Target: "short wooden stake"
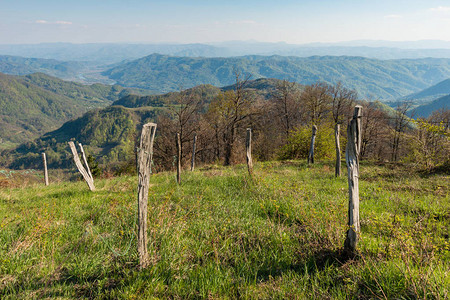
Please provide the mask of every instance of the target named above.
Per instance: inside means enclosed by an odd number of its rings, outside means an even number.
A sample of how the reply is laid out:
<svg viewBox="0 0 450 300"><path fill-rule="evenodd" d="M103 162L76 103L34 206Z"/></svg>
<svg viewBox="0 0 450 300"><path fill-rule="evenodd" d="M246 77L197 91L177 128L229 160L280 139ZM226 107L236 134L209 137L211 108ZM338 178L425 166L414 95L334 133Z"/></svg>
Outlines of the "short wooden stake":
<svg viewBox="0 0 450 300"><path fill-rule="evenodd" d="M195 165L195 160L196 148L197 134L195 134L193 140L193 146L191 162L191 171L194 171Z"/></svg>
<svg viewBox="0 0 450 300"><path fill-rule="evenodd" d="M346 150L346 160L348 172L349 198L348 221L348 228L344 245L344 249L355 252L358 239L358 235L360 231L359 206L359 156L361 144L361 126L362 106L355 106L353 118L350 122L347 129L348 140Z"/></svg>
<svg viewBox="0 0 450 300"><path fill-rule="evenodd" d="M336 124L335 127L335 139L336 157L335 172L335 176L338 177L341 175L341 160L340 141L339 142L340 135L340 124Z"/></svg>
<svg viewBox="0 0 450 300"><path fill-rule="evenodd" d="M180 184L181 182L181 144L180 135L181 134L177 133L175 138L176 138L177 156L177 183Z"/></svg>
<svg viewBox="0 0 450 300"><path fill-rule="evenodd" d="M74 144L71 140L69 143L69 144L71 151L73 155L74 161L79 171L82 175L88 185L88 186L91 191L95 191L95 188L93 179L86 170L83 166L79 158L78 153Z"/></svg>
<svg viewBox="0 0 450 300"><path fill-rule="evenodd" d="M310 149L308 157L308 164L313 164L314 162L314 146L317 129L317 127L318 126L314 125L312 127L312 135L311 140Z"/></svg>
<svg viewBox="0 0 450 300"><path fill-rule="evenodd" d="M247 128L246 143L246 155L248 170L250 176L252 175L253 171L252 152L252 144L251 146L252 140L252 130L251 128Z"/></svg>
<svg viewBox="0 0 450 300"><path fill-rule="evenodd" d="M153 145L157 125L154 123L148 123L143 126L139 147L137 150L137 160L138 182L138 241L137 245L139 258L139 265L141 269L146 268L149 263L147 244L147 220L148 204L149 184L150 170L152 161Z"/></svg>
<svg viewBox="0 0 450 300"><path fill-rule="evenodd" d="M50 185L49 184L48 172L47 165L46 155L44 151L42 154L44 170L44 181L46 186Z"/></svg>

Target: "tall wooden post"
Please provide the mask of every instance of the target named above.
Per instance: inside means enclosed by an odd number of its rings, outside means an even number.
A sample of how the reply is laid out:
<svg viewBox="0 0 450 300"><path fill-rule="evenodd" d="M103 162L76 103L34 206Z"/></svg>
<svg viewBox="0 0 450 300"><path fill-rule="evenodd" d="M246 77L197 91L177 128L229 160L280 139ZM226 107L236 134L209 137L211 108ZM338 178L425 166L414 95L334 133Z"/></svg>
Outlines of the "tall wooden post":
<svg viewBox="0 0 450 300"><path fill-rule="evenodd" d="M249 175L251 176L253 172L252 152L252 145L251 147L252 139L252 130L251 128L247 128L246 143L246 156L248 168Z"/></svg>
<svg viewBox="0 0 450 300"><path fill-rule="evenodd" d="M193 140L192 159L191 157L191 171L194 171L195 165L195 160L196 148L197 134L195 134Z"/></svg>
<svg viewBox="0 0 450 300"><path fill-rule="evenodd" d="M95 191L95 188L93 179L86 170L80 160L75 145L71 140L69 143L69 144L71 151L72 152L74 161L79 171L82 175L88 185L88 186L91 191Z"/></svg>
<svg viewBox="0 0 450 300"><path fill-rule="evenodd" d="M42 154L44 170L44 177L45 185L48 186L49 184L48 172L47 165L46 155L44 151Z"/></svg>
<svg viewBox="0 0 450 300"><path fill-rule="evenodd" d="M311 140L310 149L308 157L308 164L313 164L314 162L314 146L317 129L317 127L318 126L314 125L312 127L312 135Z"/></svg>
<svg viewBox="0 0 450 300"><path fill-rule="evenodd" d="M340 124L336 124L335 127L335 140L336 156L335 175L337 177L339 177L341 174L341 158L340 143L339 139L340 135Z"/></svg>
<svg viewBox="0 0 450 300"><path fill-rule="evenodd" d="M146 268L149 262L147 246L147 218L149 185L150 169L152 160L154 136L155 136L157 124L153 123L148 123L143 126L140 142L140 146L137 150L138 192L138 246L137 244L139 259L139 265L141 269Z"/></svg>
<svg viewBox="0 0 450 300"><path fill-rule="evenodd" d="M181 182L181 144L180 135L178 132L176 135L177 159L177 183L180 184Z"/></svg>
<svg viewBox="0 0 450 300"><path fill-rule="evenodd" d="M349 198L348 221L348 227L347 234L344 246L345 250L355 251L360 230L359 207L359 156L361 144L361 126L362 106L355 106L353 118L350 122L347 129L348 140L346 150L346 160L348 172Z"/></svg>

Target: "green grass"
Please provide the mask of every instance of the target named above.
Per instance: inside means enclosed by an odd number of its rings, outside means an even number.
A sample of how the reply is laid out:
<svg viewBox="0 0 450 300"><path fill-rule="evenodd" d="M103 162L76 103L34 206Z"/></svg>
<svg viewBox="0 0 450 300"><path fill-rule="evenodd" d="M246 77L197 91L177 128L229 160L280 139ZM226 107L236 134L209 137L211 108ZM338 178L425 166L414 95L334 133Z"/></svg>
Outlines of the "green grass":
<svg viewBox="0 0 450 300"><path fill-rule="evenodd" d="M97 191L91 194L84 182L51 184L48 188L41 185L0 189L0 299L59 298L113 298L140 299L165 298L262 299L273 298L302 299L387 298L410 299L418 298L443 299L450 297L450 247L449 238L450 218L449 177L445 175L422 176L407 169L362 164L360 186L362 231L356 256L350 256L342 251L346 228L348 195L346 177L335 178L331 163L323 162L307 168L304 163L294 161L257 163L253 180L248 176L244 166L226 168L214 166L183 173L182 184L177 186L174 173L159 173L151 177L148 217L150 267L139 272L136 242L137 177L126 176L96 181Z"/></svg>

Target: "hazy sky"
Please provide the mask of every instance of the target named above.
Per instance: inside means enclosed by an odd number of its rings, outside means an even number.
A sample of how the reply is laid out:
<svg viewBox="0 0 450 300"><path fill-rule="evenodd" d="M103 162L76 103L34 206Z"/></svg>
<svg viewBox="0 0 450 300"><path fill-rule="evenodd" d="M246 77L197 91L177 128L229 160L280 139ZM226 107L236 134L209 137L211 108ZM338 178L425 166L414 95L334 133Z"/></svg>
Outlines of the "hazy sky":
<svg viewBox="0 0 450 300"><path fill-rule="evenodd" d="M25 43L58 42L91 43L96 42L139 42L150 43L159 42L198 43L238 40L252 40L272 42L282 41L295 44L314 42L332 42L364 39L405 41L410 40L437 39L450 41L450 1L420 0L380 0L376 1L356 0L299 0L295 1L287 0L229 0L225 1L207 0L169 0L163 1L121 0L0 0L0 44Z"/></svg>

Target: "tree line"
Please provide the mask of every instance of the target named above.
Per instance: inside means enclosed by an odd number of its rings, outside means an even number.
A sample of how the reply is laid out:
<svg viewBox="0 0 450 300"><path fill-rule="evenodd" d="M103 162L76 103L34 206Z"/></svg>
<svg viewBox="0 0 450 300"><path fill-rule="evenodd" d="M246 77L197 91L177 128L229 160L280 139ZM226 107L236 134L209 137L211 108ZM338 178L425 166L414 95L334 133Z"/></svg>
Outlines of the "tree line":
<svg viewBox="0 0 450 300"><path fill-rule="evenodd" d="M340 147L345 149L346 134L339 134L340 127L346 130L348 121L351 117L354 105L358 104L363 105L361 159L389 162L413 162L421 167L431 168L440 165L450 165L449 125L450 113L448 109L435 112L429 118L416 121L406 116L411 107L411 103L403 103L392 109L377 101L360 101L356 92L339 83L333 85L322 82L304 86L288 81L278 81L274 89L267 94L255 89L248 88L249 79L236 71L234 88L222 91L210 101L205 101L205 93L191 89L172 94L168 101L165 112L157 116L158 131L155 143L154 163L156 170L166 170L174 168L177 156L175 137L179 132L181 148L181 161L185 166L192 157L192 141L197 134L196 158L197 163L209 164L214 163L226 165L245 162L245 144L246 128L253 128L253 155L258 160L285 159L307 159L312 126L317 125L316 150L315 156L319 159L331 159L341 156Z"/></svg>

